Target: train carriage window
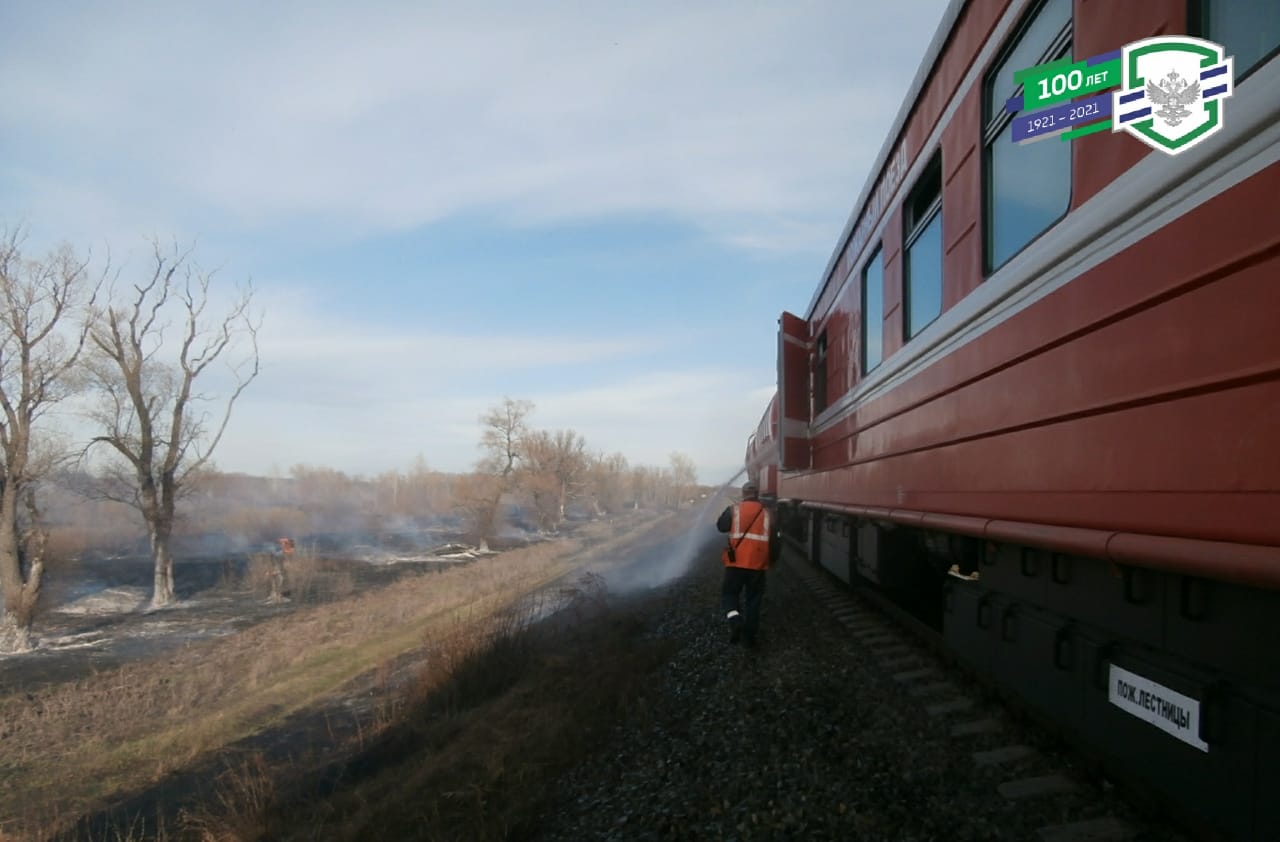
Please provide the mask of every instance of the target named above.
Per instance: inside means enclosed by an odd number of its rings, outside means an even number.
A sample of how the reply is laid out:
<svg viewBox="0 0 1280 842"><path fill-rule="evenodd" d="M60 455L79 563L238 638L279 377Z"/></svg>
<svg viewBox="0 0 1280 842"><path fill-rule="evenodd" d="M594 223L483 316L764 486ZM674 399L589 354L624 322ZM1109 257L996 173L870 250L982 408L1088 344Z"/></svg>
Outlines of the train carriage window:
<svg viewBox="0 0 1280 842"><path fill-rule="evenodd" d="M1189 20L1199 21L1199 33L1205 38L1223 45L1227 54L1234 57L1233 67L1235 80L1239 82L1251 71L1260 66L1280 49L1280 4L1255 0L1193 0Z"/></svg>
<svg viewBox="0 0 1280 842"><path fill-rule="evenodd" d="M827 407L827 334L824 330L818 338L815 349L814 380L813 396L815 417Z"/></svg>
<svg viewBox="0 0 1280 842"><path fill-rule="evenodd" d="M942 222L941 201L942 179L941 157L936 153L908 198L904 210L904 338L909 340L940 315L942 302Z"/></svg>
<svg viewBox="0 0 1280 842"><path fill-rule="evenodd" d="M878 249L872 258L868 261L863 270L862 283L861 319L862 361L864 375L876 368L882 360L883 346L883 267L882 250Z"/></svg>
<svg viewBox="0 0 1280 842"><path fill-rule="evenodd" d="M988 275L1001 266L1067 213L1071 192L1071 145L1054 136L1022 146L1012 144L1009 129L1013 116L1005 110L1006 100L1022 94L1022 87L1013 85L1013 72L1070 55L1072 32L1072 0L1045 0L1025 19L1020 30L985 79L984 104L984 170L986 175L984 214L984 259Z"/></svg>

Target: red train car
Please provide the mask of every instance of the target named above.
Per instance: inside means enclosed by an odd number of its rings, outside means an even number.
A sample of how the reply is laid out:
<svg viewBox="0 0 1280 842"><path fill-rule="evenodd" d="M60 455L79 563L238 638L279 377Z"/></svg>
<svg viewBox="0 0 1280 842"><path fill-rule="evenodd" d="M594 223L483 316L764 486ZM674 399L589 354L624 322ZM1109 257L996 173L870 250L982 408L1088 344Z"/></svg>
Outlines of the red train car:
<svg viewBox="0 0 1280 842"><path fill-rule="evenodd" d="M756 430L748 440L745 461L747 477L757 483L762 497L768 499L776 499L778 494L778 479L777 439L778 431L778 407L776 399L771 400Z"/></svg>
<svg viewBox="0 0 1280 842"><path fill-rule="evenodd" d="M804 316L782 314L779 339L779 390L748 450L748 469L762 478L777 468L777 497L792 510L792 545L850 584L876 586L930 623L960 657L1062 724L1120 775L1169 792L1189 817L1232 838L1280 839L1280 614L1280 58L1280 3L1258 0L954 0L938 29ZM1186 34L1219 43L1232 58L1234 86L1213 135L1175 155L1154 150L1123 131L1015 145L1006 101L1021 94L1014 71L1066 58L1068 63L1109 54L1149 36ZM762 453L766 425L777 447Z"/></svg>

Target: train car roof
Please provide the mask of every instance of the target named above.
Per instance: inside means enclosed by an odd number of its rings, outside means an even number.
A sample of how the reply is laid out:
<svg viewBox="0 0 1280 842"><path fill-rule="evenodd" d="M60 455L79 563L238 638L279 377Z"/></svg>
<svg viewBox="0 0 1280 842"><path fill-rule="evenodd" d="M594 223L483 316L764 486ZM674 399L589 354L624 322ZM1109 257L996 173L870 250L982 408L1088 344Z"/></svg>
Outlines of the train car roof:
<svg viewBox="0 0 1280 842"><path fill-rule="evenodd" d="M831 275L851 235L863 209L876 186L889 156L893 150L936 63L967 0L952 0L947 6L907 93L865 181L864 186L842 231L827 265L823 272L818 286L806 310L805 320L812 320L816 306L831 279Z"/></svg>

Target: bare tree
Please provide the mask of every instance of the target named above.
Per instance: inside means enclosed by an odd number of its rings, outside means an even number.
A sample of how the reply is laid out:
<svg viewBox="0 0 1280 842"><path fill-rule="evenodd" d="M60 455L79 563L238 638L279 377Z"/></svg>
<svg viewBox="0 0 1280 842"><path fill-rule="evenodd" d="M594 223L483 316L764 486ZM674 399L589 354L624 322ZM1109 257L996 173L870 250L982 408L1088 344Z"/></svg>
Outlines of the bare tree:
<svg viewBox="0 0 1280 842"><path fill-rule="evenodd" d="M504 397L503 401L479 417L482 428L480 447L484 453L477 466L477 472L493 478L492 482L474 483L474 489L485 491L485 507L481 509L476 520L476 529L480 543L485 546L496 528L497 513L503 495L513 490L519 478L517 470L523 457L523 449L528 432L527 418L534 408L533 402Z"/></svg>
<svg viewBox="0 0 1280 842"><path fill-rule="evenodd" d="M88 445L105 445L112 454L106 496L132 504L141 514L147 529L154 568L153 606L164 606L174 599L173 559L170 548L176 504L194 473L205 466L224 434L235 403L259 372L257 333L261 323L251 314L252 288L241 289L221 316L209 313L212 276L191 265L189 251L165 253L154 243L151 276L114 297L108 306L96 309L90 328L91 376L102 397L93 418L102 431ZM209 368L226 354L229 395L221 400L196 390L197 380L207 381L216 371ZM245 339L250 350L231 361ZM172 323L179 325L175 337L165 336Z"/></svg>
<svg viewBox="0 0 1280 842"><path fill-rule="evenodd" d="M75 309L92 301L102 280L91 283L86 261L79 260L68 245L60 246L42 260L24 260L21 251L23 240L20 230L0 232L0 375L0 452L0 588L3 592L3 613L0 617L0 652L30 648L29 631L40 593L46 536L35 501L35 483L52 468L52 452L40 453L33 440L33 426L45 411L72 391L70 374L85 344L85 324L70 325Z"/></svg>
<svg viewBox="0 0 1280 842"><path fill-rule="evenodd" d="M486 473L499 475L504 479L510 479L517 468L522 455L521 451L524 438L528 431L527 419L534 409L534 402L504 397L502 403L488 410L480 419L482 426L481 447L484 452L479 468Z"/></svg>
<svg viewBox="0 0 1280 842"><path fill-rule="evenodd" d="M554 432L537 431L527 435L524 450L526 458L524 469L529 478L529 483L544 528L556 529L565 520L568 503L580 496L585 487L589 464L584 437L571 430L558 430Z"/></svg>
<svg viewBox="0 0 1280 842"><path fill-rule="evenodd" d="M674 453L672 457L672 468L658 468L650 466L633 466L629 472L629 485L636 505L644 507L660 507L677 506L692 496L696 487L696 469L692 460L684 454Z"/></svg>
<svg viewBox="0 0 1280 842"><path fill-rule="evenodd" d="M690 496L697 483L697 475L696 466L692 458L682 452L672 452L670 456L670 474L676 506L682 505Z"/></svg>
<svg viewBox="0 0 1280 842"><path fill-rule="evenodd" d="M669 469L649 466L636 466L631 469L630 482L636 505L642 507L662 507L674 505L677 501L675 485L672 473Z"/></svg>
<svg viewBox="0 0 1280 842"><path fill-rule="evenodd" d="M451 506L451 478L445 474L430 469L424 457L419 453L410 469L403 473L397 470L385 472L376 478L375 483L378 499L377 507L380 512L420 519L438 515Z"/></svg>
<svg viewBox="0 0 1280 842"><path fill-rule="evenodd" d="M657 499L654 491L656 484L656 470L648 466L638 465L631 468L630 477L631 493L633 506L638 507L653 505Z"/></svg>
<svg viewBox="0 0 1280 842"><path fill-rule="evenodd" d="M620 511L627 499L626 479L629 472L629 465L625 456L618 451L606 457L602 454L595 455L591 460L589 471L591 493L596 505L597 513L614 513Z"/></svg>
<svg viewBox="0 0 1280 842"><path fill-rule="evenodd" d="M365 510L365 504L372 505L374 501L369 494L370 490L362 480L352 477L341 471L323 466L296 464L289 469L289 474L293 481L295 499L299 508L309 516L312 525L328 530L339 530L353 527L364 519L356 514Z"/></svg>
<svg viewBox="0 0 1280 842"><path fill-rule="evenodd" d="M459 476L454 485L452 501L455 513L461 516L482 548L487 548L486 538L494 519L496 502L500 497L500 478L479 472Z"/></svg>

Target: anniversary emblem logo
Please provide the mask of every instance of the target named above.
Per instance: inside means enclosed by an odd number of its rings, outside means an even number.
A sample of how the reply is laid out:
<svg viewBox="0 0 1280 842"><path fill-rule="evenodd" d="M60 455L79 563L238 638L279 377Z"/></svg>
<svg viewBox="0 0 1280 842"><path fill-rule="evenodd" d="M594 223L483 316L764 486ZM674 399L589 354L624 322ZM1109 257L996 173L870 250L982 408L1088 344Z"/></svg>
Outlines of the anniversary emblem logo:
<svg viewBox="0 0 1280 842"><path fill-rule="evenodd" d="M1218 43L1185 36L1164 36L1135 41L1118 50L1073 63L1067 58L1017 71L1013 80L1023 88L1023 93L1006 101L1005 110L1016 115L1011 125L1011 141L1020 145L1056 136L1066 141L1100 131L1126 132L1155 149L1174 155L1193 147L1222 128L1226 99L1233 94L1233 60Z"/></svg>

